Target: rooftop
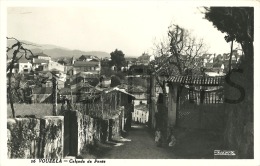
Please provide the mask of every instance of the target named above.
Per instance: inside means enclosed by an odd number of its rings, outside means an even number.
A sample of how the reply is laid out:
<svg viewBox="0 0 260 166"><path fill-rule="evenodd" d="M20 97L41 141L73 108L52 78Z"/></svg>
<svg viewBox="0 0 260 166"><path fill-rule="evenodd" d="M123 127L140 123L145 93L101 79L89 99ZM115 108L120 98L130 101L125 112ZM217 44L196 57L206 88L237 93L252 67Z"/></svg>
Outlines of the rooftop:
<svg viewBox="0 0 260 166"><path fill-rule="evenodd" d="M36 64L46 63L46 64L50 62L48 60L40 59L34 59L33 63Z"/></svg>
<svg viewBox="0 0 260 166"><path fill-rule="evenodd" d="M136 109L144 111L148 111L148 108L146 104L142 104L134 106L134 109Z"/></svg>
<svg viewBox="0 0 260 166"><path fill-rule="evenodd" d="M98 57L97 56L89 55L83 55L78 58L83 60L84 59L98 59Z"/></svg>
<svg viewBox="0 0 260 166"><path fill-rule="evenodd" d="M28 63L29 62L30 64L31 60L30 59L22 58L20 60L19 58L19 63Z"/></svg>
<svg viewBox="0 0 260 166"><path fill-rule="evenodd" d="M197 85L209 85L214 86L223 84L224 80L224 76L212 77L208 76L210 77L205 76L207 77L199 76L173 76L169 78L166 81L170 83L188 84Z"/></svg>
<svg viewBox="0 0 260 166"><path fill-rule="evenodd" d="M77 67L95 67L99 66L99 62L95 62L93 61L89 62L85 61L75 61L74 65L72 66Z"/></svg>
<svg viewBox="0 0 260 166"><path fill-rule="evenodd" d="M103 91L106 93L108 93L114 91L118 91L122 93L126 94L134 98L135 99L134 95L127 92L126 91L125 89L121 89L117 87L112 87L114 88L111 88L107 90Z"/></svg>
<svg viewBox="0 0 260 166"><path fill-rule="evenodd" d="M40 56L45 57L51 57L43 53L38 53L34 55L38 57Z"/></svg>
<svg viewBox="0 0 260 166"><path fill-rule="evenodd" d="M38 86L37 88L33 88L33 94L52 94L52 87L41 87L39 88Z"/></svg>

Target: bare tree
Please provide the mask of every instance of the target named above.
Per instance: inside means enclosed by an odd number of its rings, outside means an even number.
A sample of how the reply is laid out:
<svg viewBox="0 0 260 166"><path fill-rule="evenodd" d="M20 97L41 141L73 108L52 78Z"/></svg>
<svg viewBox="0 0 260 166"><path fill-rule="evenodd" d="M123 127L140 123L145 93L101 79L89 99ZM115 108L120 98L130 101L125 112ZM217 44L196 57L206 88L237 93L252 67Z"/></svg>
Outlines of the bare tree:
<svg viewBox="0 0 260 166"><path fill-rule="evenodd" d="M158 111L155 116L156 123L157 127L156 128L161 131L162 137L162 143L165 143L167 139L167 121L168 121L167 117L166 93L167 95L166 88L166 84L164 79L174 75L183 75L188 74L189 71L196 71L196 70L200 71L200 61L201 61L200 57L205 51L205 45L202 39L197 39L191 35L189 31L177 25L173 24L168 27L168 34L166 39L159 42L155 44L154 54L154 60L150 64L151 69L152 73L151 80L151 100L153 107L156 105L154 99L156 95L155 94L156 82L161 87L162 91L162 105L157 105L159 106ZM150 121L153 117L152 118L150 113ZM154 107L150 109L155 109Z"/></svg>
<svg viewBox="0 0 260 166"><path fill-rule="evenodd" d="M186 75L188 70L199 71L200 69L201 55L206 52L206 46L203 39L198 39L195 37L193 37L189 31L177 25L173 24L168 27L168 35L166 39L159 42L155 44L154 55L155 59L150 64L152 69L156 76L156 79L161 88L164 90L164 86L162 80L161 82L159 77L163 75L167 77L174 75Z"/></svg>
<svg viewBox="0 0 260 166"><path fill-rule="evenodd" d="M7 68L8 86L8 93L10 104L12 111L13 118L15 118L15 112L13 104L12 83L13 70L15 66L15 64L24 56L28 61L33 54L30 50L24 47L24 45L28 45L28 44L21 42L15 38L11 38L7 37L7 40L15 40L15 44L14 44L10 47L7 46L7 52L6 50L7 60L8 58L8 52L12 50L13 50L12 58L11 58L9 63L8 61Z"/></svg>

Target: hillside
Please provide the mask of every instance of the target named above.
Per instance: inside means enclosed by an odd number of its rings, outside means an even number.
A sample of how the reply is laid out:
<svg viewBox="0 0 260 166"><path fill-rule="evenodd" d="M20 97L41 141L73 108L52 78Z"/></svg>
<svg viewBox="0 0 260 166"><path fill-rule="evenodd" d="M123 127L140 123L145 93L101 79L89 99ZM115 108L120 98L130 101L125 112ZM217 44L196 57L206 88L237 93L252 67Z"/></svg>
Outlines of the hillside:
<svg viewBox="0 0 260 166"><path fill-rule="evenodd" d="M37 53L42 52L50 56L51 56L52 59L58 59L63 57L70 58L73 56L76 58L78 58L82 55L91 55L96 56L100 58L106 57L110 57L110 54L106 52L98 51L86 51L76 50L72 50L62 47L54 45L46 44L38 44L23 40L21 41L29 45L24 46L29 49L34 53L36 54ZM16 42L13 40L8 40L8 41L7 45L10 46Z"/></svg>

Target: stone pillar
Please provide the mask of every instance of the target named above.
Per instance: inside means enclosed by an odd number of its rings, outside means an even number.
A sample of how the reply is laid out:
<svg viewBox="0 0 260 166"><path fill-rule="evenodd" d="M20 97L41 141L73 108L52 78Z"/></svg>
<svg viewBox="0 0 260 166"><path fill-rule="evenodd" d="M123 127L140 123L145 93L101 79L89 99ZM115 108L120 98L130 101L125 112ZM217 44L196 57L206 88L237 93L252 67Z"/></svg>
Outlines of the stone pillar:
<svg viewBox="0 0 260 166"><path fill-rule="evenodd" d="M84 121L83 116L79 111L75 111L76 117L76 123L77 121L75 128L75 132L72 128L72 130L74 134L73 134L70 136L75 137L72 135L77 135L77 140L75 140L75 143L77 143L77 154L75 155L79 156L85 145L85 140L86 136L84 131L84 123L83 125Z"/></svg>
<svg viewBox="0 0 260 166"><path fill-rule="evenodd" d="M57 114L57 81L54 75L52 77L52 81L53 87L52 85L53 89L52 97L53 103L53 116L56 116Z"/></svg>
<svg viewBox="0 0 260 166"><path fill-rule="evenodd" d="M18 118L14 119L9 119L7 120L8 138L7 142L8 152L8 158L25 158L23 159L30 158L37 158L38 156L38 147L37 145L39 141L40 121L39 119L31 118Z"/></svg>
<svg viewBox="0 0 260 166"><path fill-rule="evenodd" d="M156 83L155 76L153 73L150 77L150 97L149 112L149 124L150 128L155 129L156 124L155 113L157 112L156 101L157 100L156 95Z"/></svg>
<svg viewBox="0 0 260 166"><path fill-rule="evenodd" d="M100 140L101 142L105 142L108 141L108 120L101 120L101 129L100 138L101 136Z"/></svg>
<svg viewBox="0 0 260 166"><path fill-rule="evenodd" d="M40 158L49 158L47 159L53 158L51 159L63 158L63 150L64 144L63 140L64 136L64 117L62 116L46 116L41 119L41 142L40 147L42 147L40 153Z"/></svg>
<svg viewBox="0 0 260 166"><path fill-rule="evenodd" d="M169 88L168 108L168 127L174 127L176 125L177 109L177 96L178 86L176 85L170 85Z"/></svg>
<svg viewBox="0 0 260 166"><path fill-rule="evenodd" d="M125 131L124 127L125 125L125 119L124 121L125 117L125 110L123 105L121 108L120 106L121 114L121 121L122 119L121 127L121 131Z"/></svg>

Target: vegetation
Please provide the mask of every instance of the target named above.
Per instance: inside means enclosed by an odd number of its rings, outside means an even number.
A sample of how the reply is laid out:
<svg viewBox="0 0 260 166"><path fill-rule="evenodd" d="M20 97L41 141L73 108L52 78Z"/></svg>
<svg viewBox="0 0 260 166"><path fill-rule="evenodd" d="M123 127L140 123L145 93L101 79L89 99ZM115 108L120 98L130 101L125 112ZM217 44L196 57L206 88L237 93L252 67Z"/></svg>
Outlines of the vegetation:
<svg viewBox="0 0 260 166"><path fill-rule="evenodd" d="M103 75L107 77L110 77L116 73L116 72L111 69L111 67L103 66L101 68L101 75Z"/></svg>
<svg viewBox="0 0 260 166"><path fill-rule="evenodd" d="M18 40L14 38L8 38L7 36L7 40L14 40L17 42L10 47L7 47L6 56L7 54L7 60L9 59L8 54L8 52L12 50L13 52L12 58L10 59L10 63L7 64L7 68L8 86L8 90L7 88L9 99L10 105L12 110L13 118L15 118L15 112L13 104L15 102L13 101L14 89L18 89L13 86L12 78L13 74L14 73L12 73L15 66L14 66L23 56L28 60L31 58L29 57L34 55L33 54L30 50L25 48L24 45L26 45L25 43L21 42Z"/></svg>
<svg viewBox="0 0 260 166"><path fill-rule="evenodd" d="M9 149L10 157L13 158L35 158L37 154L29 153L32 147L32 142L39 142L39 135L36 130L37 130L37 123L41 122L37 119L29 119L29 123L23 123L26 121L20 121L17 126L12 126L10 132L10 139L7 144L7 148ZM39 129L39 124L38 127ZM26 156L29 155L31 156Z"/></svg>
<svg viewBox="0 0 260 166"><path fill-rule="evenodd" d="M228 117L224 139L226 144L227 148L237 149L239 158L253 158L254 154L253 153L253 94L253 58L254 54L253 52L254 30L254 7L209 7L211 8L206 8L205 17L208 20L213 23L213 24L217 29L226 34L225 38L227 42L231 42L235 41L241 44L242 49L244 53L240 64L236 70L230 70L226 78L227 84L225 88L225 102L227 103L226 108L228 111ZM241 93L238 95L234 88ZM232 46L231 48L231 54L232 52Z"/></svg>
<svg viewBox="0 0 260 166"><path fill-rule="evenodd" d="M167 39L158 43L155 43L154 55L155 59L150 63L151 69L155 76L157 82L161 87L165 94L165 86L161 80L160 81L160 76L163 75L167 77L174 75L184 75L188 73L188 71L199 72L201 67L200 64L200 56L206 52L205 44L202 39L198 39L192 36L190 32L183 28L178 25L172 24L168 29L168 34Z"/></svg>
<svg viewBox="0 0 260 166"><path fill-rule="evenodd" d="M117 71L119 71L122 69L120 68L126 65L125 56L124 58L125 54L120 50L116 49L116 50L110 53L111 57L110 66L115 66Z"/></svg>
<svg viewBox="0 0 260 166"><path fill-rule="evenodd" d="M201 67L201 63L200 56L206 52L205 43L204 45L203 39L198 39L192 36L190 32L183 28L178 25L173 24L168 27L168 34L166 39L155 44L154 55L154 60L150 63L150 67L152 74L151 88L155 89L155 84L157 84L161 87L162 91L161 97L163 103L158 105L158 113L156 113L156 129L161 131L163 145L167 140L167 135L168 129L167 122L168 118L167 113L167 105L166 99L167 101L166 83L162 77L167 78L174 75L184 75L191 74L195 72L200 73ZM152 99L154 96L153 89L151 93ZM148 118L151 119L151 117Z"/></svg>
<svg viewBox="0 0 260 166"><path fill-rule="evenodd" d="M35 115L35 117L52 116L52 109L53 105L51 104L45 104L41 103L33 104L21 104L15 103L14 106L14 108L16 112L16 117L20 117L19 116L23 117L27 115ZM12 111L10 105L7 105L7 118L11 118L12 116ZM57 108L58 110L58 114L61 113L61 104L58 104Z"/></svg>
<svg viewBox="0 0 260 166"><path fill-rule="evenodd" d="M118 76L114 75L111 77L111 87L114 87L121 84L121 80Z"/></svg>

